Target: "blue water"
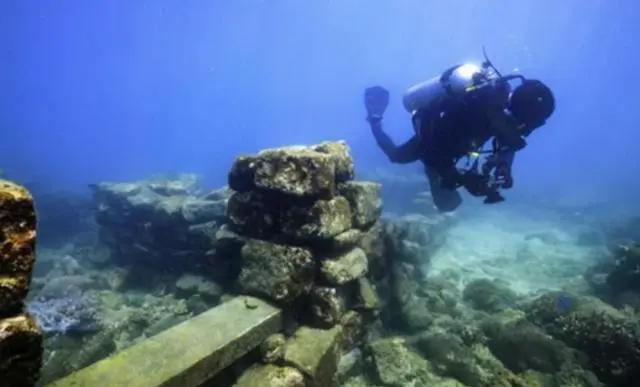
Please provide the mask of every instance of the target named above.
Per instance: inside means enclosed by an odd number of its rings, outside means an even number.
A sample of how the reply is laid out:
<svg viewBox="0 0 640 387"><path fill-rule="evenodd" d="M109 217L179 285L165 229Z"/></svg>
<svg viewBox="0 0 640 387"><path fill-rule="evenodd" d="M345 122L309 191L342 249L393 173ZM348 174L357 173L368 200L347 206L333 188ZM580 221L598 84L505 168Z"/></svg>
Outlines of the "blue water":
<svg viewBox="0 0 640 387"><path fill-rule="evenodd" d="M518 155L515 170L517 188L512 195L589 194L590 200L631 198L638 193L637 183L629 178L638 175L640 164L629 162L636 154L639 79L634 73L640 52L638 40L640 13L634 1L539 1L532 3L505 1L346 1L244 0L206 2L152 1L8 1L0 3L0 126L3 136L0 146L0 166L10 177L48 187L84 190L87 183L106 180L134 180L158 173L189 171L201 174L213 185L223 184L234 155L273 146L314 142L330 139L346 139L352 147L359 171L388 166L388 161L375 145L364 119L361 96L364 87L379 83L391 90L391 105L387 114L387 129L398 143L411 135L410 120L399 99L406 88L465 60L482 60L481 48L485 44L493 61L506 73L516 68L529 77L542 79L551 86L557 96L557 110L546 127L530 139L530 147ZM416 172L420 166L408 166L399 170Z"/></svg>

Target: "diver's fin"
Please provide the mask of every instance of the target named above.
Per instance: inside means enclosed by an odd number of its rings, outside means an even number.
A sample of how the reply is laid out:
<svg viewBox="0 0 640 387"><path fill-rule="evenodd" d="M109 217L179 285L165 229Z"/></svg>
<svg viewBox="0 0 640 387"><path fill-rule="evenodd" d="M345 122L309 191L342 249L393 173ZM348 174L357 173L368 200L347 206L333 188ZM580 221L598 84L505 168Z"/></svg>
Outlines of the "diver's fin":
<svg viewBox="0 0 640 387"><path fill-rule="evenodd" d="M430 190L434 205L440 212L451 212L457 209L462 204L462 198L459 192L455 189L447 189L442 187L441 178L432 168L425 167L426 172L430 186Z"/></svg>
<svg viewBox="0 0 640 387"><path fill-rule="evenodd" d="M364 98L365 106L369 117L377 116L378 117L382 117L388 105L389 101L389 91L384 88L380 86L373 86L365 89Z"/></svg>

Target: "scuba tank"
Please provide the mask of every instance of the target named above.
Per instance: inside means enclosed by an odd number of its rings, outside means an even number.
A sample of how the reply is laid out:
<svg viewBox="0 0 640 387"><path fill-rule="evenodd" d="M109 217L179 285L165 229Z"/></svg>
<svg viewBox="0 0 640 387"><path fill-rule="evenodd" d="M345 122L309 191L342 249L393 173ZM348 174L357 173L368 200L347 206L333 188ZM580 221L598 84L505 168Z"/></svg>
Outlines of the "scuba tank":
<svg viewBox="0 0 640 387"><path fill-rule="evenodd" d="M410 87L405 93L403 97L403 106L407 112L413 113L426 107L435 107L441 101L448 97L456 99L462 99L465 95L469 87L474 86L474 78L478 78L482 73L482 69L474 64L464 64L453 66L440 75L423 82Z"/></svg>
<svg viewBox="0 0 640 387"><path fill-rule="evenodd" d="M508 81L520 75L511 75L503 78L487 58L485 52L485 60L480 67L470 63L453 66L438 76L410 87L403 96L403 105L406 111L413 114L424 108L439 110L443 109L443 102L447 100L464 104L478 104L505 108L508 104L511 87Z"/></svg>

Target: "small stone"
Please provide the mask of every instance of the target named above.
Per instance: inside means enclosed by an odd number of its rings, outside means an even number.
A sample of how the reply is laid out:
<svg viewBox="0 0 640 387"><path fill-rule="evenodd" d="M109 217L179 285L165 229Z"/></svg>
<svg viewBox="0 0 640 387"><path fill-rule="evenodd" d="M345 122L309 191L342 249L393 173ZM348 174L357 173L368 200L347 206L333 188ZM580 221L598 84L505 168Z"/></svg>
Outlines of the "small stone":
<svg viewBox="0 0 640 387"><path fill-rule="evenodd" d="M43 350L43 337L40 329L32 318L25 314L21 314L12 317L0 319L0 369L0 378L2 386L33 386L39 378L42 362Z"/></svg>
<svg viewBox="0 0 640 387"><path fill-rule="evenodd" d="M355 248L336 257L324 260L321 264L321 271L325 279L330 283L336 285L343 285L365 275L366 275L368 263L366 255L361 248Z"/></svg>
<svg viewBox="0 0 640 387"><path fill-rule="evenodd" d="M346 304L342 292L338 289L330 287L315 287L310 293L310 297L309 302L311 310L311 315L314 325L315 325L321 328L330 328L338 324L346 309Z"/></svg>
<svg viewBox="0 0 640 387"><path fill-rule="evenodd" d="M245 298L244 303L246 308L249 309L256 309L258 305L254 302L256 301L249 298Z"/></svg>
<svg viewBox="0 0 640 387"><path fill-rule="evenodd" d="M242 247L243 266L239 276L238 282L243 292L266 297L274 301L286 303L309 291L314 279L315 266L313 257L310 251L303 248L283 245L259 240L251 239Z"/></svg>
<svg viewBox="0 0 640 387"><path fill-rule="evenodd" d="M380 303L377 293L370 281L366 277L361 277L356 280L358 289L357 296L357 304L356 309L364 311L373 311L379 309Z"/></svg>
<svg viewBox="0 0 640 387"><path fill-rule="evenodd" d="M269 336L260 346L260 352L262 360L265 364L275 364L283 359L286 340L285 336L281 333L277 333Z"/></svg>
<svg viewBox="0 0 640 387"><path fill-rule="evenodd" d="M317 329L302 326L296 331L294 335L286 344L284 357L285 363L296 368L304 373L308 378L310 382L308 387L321 387L330 386L336 372L339 360L339 355L341 336L341 328L337 326L329 330Z"/></svg>
<svg viewBox="0 0 640 387"><path fill-rule="evenodd" d="M243 373L234 385L234 387L305 387L304 375L296 369L291 367L281 367L270 364L265 365L261 365L250 368Z"/></svg>
<svg viewBox="0 0 640 387"><path fill-rule="evenodd" d="M350 229L352 224L352 219L351 210L348 201L343 197L336 197L329 200L317 200L311 207L299 206L294 206L287 211L282 216L282 233L291 238L306 240L329 239L334 237Z"/></svg>
<svg viewBox="0 0 640 387"><path fill-rule="evenodd" d="M339 185L338 189L341 195L345 197L349 202L352 210L353 220L353 224L355 228L365 229L370 226L378 220L382 211L382 199L380 195L381 186L379 183L359 181L349 181Z"/></svg>
<svg viewBox="0 0 640 387"><path fill-rule="evenodd" d="M36 213L33 199L30 193L23 187L5 180L0 180L0 311L9 311L20 307L29 290L31 275L35 261L36 223Z"/></svg>

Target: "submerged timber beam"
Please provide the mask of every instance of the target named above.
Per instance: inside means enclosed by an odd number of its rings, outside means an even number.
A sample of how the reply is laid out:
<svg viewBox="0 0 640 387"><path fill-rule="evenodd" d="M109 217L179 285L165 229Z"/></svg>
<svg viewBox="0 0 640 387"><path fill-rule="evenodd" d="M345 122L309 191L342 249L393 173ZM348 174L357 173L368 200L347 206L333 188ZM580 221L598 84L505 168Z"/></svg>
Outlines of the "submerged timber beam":
<svg viewBox="0 0 640 387"><path fill-rule="evenodd" d="M281 310L257 298L242 296L233 299L191 319L72 374L49 385L49 387L95 387L106 386L149 387L185 387L198 386L262 343L266 337L279 331L282 327Z"/></svg>

